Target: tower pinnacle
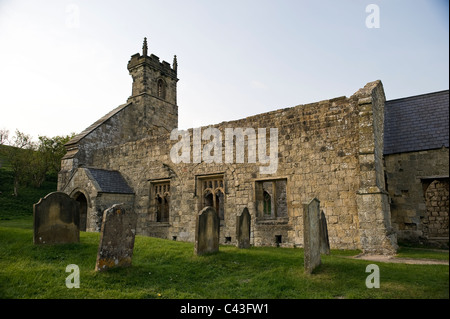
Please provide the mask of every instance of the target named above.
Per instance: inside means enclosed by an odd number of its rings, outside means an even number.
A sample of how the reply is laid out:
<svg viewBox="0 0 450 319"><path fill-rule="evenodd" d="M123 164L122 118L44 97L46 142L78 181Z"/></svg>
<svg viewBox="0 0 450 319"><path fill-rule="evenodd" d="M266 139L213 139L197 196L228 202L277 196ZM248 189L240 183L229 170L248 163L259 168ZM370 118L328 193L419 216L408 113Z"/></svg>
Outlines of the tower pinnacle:
<svg viewBox="0 0 450 319"><path fill-rule="evenodd" d="M178 56L174 55L173 63L172 67L175 72L177 72L178 63L177 62L177 57Z"/></svg>
<svg viewBox="0 0 450 319"><path fill-rule="evenodd" d="M143 48L142 46L143 52L143 56L147 56L148 54L147 55L148 51L147 53L148 49L147 44L147 39L148 38L144 37Z"/></svg>

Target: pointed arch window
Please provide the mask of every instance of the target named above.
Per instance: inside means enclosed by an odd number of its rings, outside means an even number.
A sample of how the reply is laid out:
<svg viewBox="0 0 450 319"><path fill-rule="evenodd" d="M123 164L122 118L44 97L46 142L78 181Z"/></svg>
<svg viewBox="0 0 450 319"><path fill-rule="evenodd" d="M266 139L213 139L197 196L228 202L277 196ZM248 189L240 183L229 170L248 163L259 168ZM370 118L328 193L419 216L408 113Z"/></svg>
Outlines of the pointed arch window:
<svg viewBox="0 0 450 319"><path fill-rule="evenodd" d="M154 205L156 213L156 222L169 222L170 202L170 182L165 182L163 183L153 184L153 191Z"/></svg>
<svg viewBox="0 0 450 319"><path fill-rule="evenodd" d="M165 99L166 97L166 86L164 80L160 78L157 82L157 96L162 99Z"/></svg>
<svg viewBox="0 0 450 319"><path fill-rule="evenodd" d="M261 219L282 219L288 217L287 210L287 199L286 201L287 188L286 190L287 179L283 178L277 179L269 179L265 180L255 181L255 196L257 207L258 217Z"/></svg>
<svg viewBox="0 0 450 319"><path fill-rule="evenodd" d="M272 200L271 196L268 192L264 190L263 193L263 202L264 200L263 208L264 216L268 215L269 217L271 214L272 209L271 208L272 204Z"/></svg>
<svg viewBox="0 0 450 319"><path fill-rule="evenodd" d="M223 176L215 176L214 178L200 179L199 181L201 186L202 202L202 208L209 206L213 207L218 215L220 220L225 220L225 194L224 187Z"/></svg>

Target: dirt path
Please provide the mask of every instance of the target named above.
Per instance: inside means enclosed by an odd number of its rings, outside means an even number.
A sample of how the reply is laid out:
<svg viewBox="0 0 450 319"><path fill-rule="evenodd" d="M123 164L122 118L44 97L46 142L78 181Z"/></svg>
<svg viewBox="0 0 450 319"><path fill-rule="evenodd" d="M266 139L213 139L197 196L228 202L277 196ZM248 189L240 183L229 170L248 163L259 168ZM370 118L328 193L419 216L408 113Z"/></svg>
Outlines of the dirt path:
<svg viewBox="0 0 450 319"><path fill-rule="evenodd" d="M350 258L372 261L379 262L395 263L416 264L420 264L441 265L449 265L449 261L443 260L426 259L408 258L399 258L394 256L378 255L358 255Z"/></svg>

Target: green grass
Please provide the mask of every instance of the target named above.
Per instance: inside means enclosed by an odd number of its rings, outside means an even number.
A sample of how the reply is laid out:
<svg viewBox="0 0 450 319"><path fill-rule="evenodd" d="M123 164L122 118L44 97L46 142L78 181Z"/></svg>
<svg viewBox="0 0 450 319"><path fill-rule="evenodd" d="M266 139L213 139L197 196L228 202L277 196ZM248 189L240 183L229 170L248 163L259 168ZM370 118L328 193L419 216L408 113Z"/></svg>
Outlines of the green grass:
<svg viewBox="0 0 450 319"><path fill-rule="evenodd" d="M369 298L373 299L388 298L424 298L449 299L449 267L441 265L412 265L372 262L345 258L359 254L359 251L347 251L333 250L330 256L322 256L322 265L315 270L313 275L305 275L303 265L303 249L257 247L241 250L231 246L221 246L219 253L200 257L193 254L193 243L178 242L141 236L136 237L132 267L100 273L94 271L100 234L81 232L79 244L36 246L32 244L32 204L56 189L56 180L49 179L41 188L23 187L17 197L12 196L12 175L6 164L0 171L0 298L32 299L39 298L93 298L138 298L161 299L171 298L210 299L214 298L247 299L352 298ZM448 252L401 247L399 257L449 260ZM380 268L380 289L366 289L365 281L368 274L364 271L369 263L376 263ZM64 283L68 274L65 270L68 264L77 264L80 269L80 289L68 289Z"/></svg>
<svg viewBox="0 0 450 319"><path fill-rule="evenodd" d="M398 251L397 257L402 258L409 258L426 259L445 260L449 260L449 250L431 249L422 248L406 247L401 247Z"/></svg>
<svg viewBox="0 0 450 319"><path fill-rule="evenodd" d="M30 187L22 187L19 189L19 193L17 197L13 195L13 176L11 171L1 167L0 172L0 220L23 219L21 218L32 216L33 210L33 204L38 202L40 198L42 198L49 193L56 191L57 184L56 177L48 177L47 179L40 188Z"/></svg>
<svg viewBox="0 0 450 319"><path fill-rule="evenodd" d="M379 263L347 258L360 252L332 250L331 255L322 257L322 263L311 276L304 273L303 262L303 250L298 248L255 247L241 250L231 246L221 246L219 253L205 256L194 256L193 244L140 236L136 236L132 267L100 273L94 271L99 238L99 234L81 232L80 243L48 246L36 246L32 244L32 219L28 218L0 221L0 298L148 298L152 299L179 298L205 299L220 298L242 299L279 298L287 299L312 298L394 298L398 299L409 298L449 298L449 267L441 265L412 265L388 263ZM68 274L64 271L68 264L77 264L80 269L80 289L68 289L64 283ZM366 265L376 263L380 269L380 289L368 289L365 285L366 278L369 274L365 272ZM403 251L403 257L417 256L417 252ZM424 250L421 254L436 256L438 252Z"/></svg>

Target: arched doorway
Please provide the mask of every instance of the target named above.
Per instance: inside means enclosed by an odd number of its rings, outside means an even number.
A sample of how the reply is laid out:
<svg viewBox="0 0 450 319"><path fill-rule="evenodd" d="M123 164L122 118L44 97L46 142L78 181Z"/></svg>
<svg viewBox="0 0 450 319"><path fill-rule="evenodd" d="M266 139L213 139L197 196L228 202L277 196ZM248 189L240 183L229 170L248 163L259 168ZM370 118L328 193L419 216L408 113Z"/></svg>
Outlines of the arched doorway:
<svg viewBox="0 0 450 319"><path fill-rule="evenodd" d="M423 232L425 237L429 239L434 238L438 239L439 238L448 240L449 232L449 183L448 179L436 179L430 183L425 192L426 209L427 209L426 215L423 221Z"/></svg>
<svg viewBox="0 0 450 319"><path fill-rule="evenodd" d="M88 205L87 204L87 200L84 194L83 193L79 193L74 199L80 203L80 222L79 227L80 231L86 231L87 221L87 209Z"/></svg>

